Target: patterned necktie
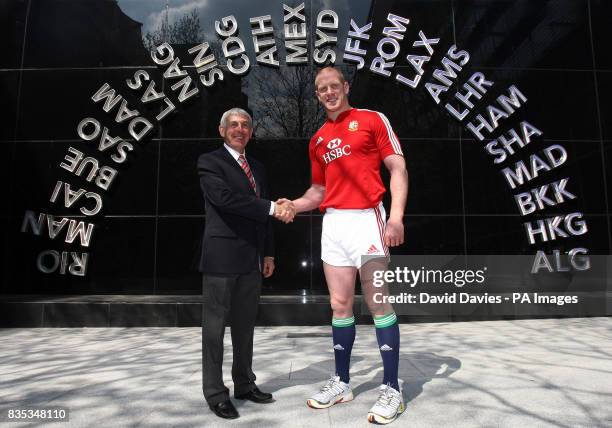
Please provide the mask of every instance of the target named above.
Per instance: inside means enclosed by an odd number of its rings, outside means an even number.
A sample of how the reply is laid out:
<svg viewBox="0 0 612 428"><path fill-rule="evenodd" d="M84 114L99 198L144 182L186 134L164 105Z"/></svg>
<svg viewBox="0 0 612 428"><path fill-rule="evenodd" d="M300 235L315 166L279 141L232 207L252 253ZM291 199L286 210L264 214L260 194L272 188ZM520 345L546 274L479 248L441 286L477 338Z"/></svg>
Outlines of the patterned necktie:
<svg viewBox="0 0 612 428"><path fill-rule="evenodd" d="M247 177L253 189L257 194L257 190L255 181L252 173L244 155L240 154L238 158L240 165L247 176Z"/></svg>

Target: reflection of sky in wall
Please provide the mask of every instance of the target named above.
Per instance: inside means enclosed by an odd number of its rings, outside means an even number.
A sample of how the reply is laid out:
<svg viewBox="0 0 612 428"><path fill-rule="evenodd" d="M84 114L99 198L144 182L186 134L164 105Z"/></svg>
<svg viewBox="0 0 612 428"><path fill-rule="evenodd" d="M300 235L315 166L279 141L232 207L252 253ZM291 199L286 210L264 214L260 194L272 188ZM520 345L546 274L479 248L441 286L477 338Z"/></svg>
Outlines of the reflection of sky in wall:
<svg viewBox="0 0 612 428"><path fill-rule="evenodd" d="M274 29L279 41L277 45L278 51L277 57L281 65L285 64L286 53L284 45L283 24L284 9L282 0L260 0L256 1L234 0L118 0L118 4L122 11L131 18L142 23L142 35L158 30L168 17L168 23L172 24L195 10L199 18L202 41L213 42L222 40L215 33L214 22L230 15L234 15L238 22L238 35L243 41L252 66L249 74L240 80L241 90L248 100L248 106L253 112L257 137L289 137L308 138L320 125L323 115L314 96L313 75L297 73L294 67L281 68L271 80L270 67L257 67L251 33L249 18L271 14ZM361 26L367 24L372 4L371 0L308 0L302 13L306 16L309 64L312 64L313 47L315 39L317 14L323 10L330 9L336 12L339 18L336 48L336 64L342 64L342 54L352 18ZM308 85L305 95L295 95L305 80ZM300 0L288 0L283 3L293 8L301 4ZM223 65L223 60L218 58Z"/></svg>
<svg viewBox="0 0 612 428"><path fill-rule="evenodd" d="M283 20L283 2L276 0L261 0L255 1L237 0L119 0L117 2L122 11L131 18L143 24L142 30L143 34L158 29L166 16L166 2L168 6L168 19L170 24L184 15L196 10L200 18L200 24L206 39L216 36L214 32L214 21L226 16L233 15L238 19L240 36L246 41L246 34L250 34L249 18L270 14L272 18L273 25L277 31L282 30ZM304 1L307 22L310 28L308 36L312 38L312 29L316 23L316 14L323 9L331 9L337 12L340 19L338 36L339 40L344 40L349 27L350 19L355 19L360 26L365 24L371 8L371 0L312 0ZM294 7L302 3L301 1L286 1L287 6Z"/></svg>

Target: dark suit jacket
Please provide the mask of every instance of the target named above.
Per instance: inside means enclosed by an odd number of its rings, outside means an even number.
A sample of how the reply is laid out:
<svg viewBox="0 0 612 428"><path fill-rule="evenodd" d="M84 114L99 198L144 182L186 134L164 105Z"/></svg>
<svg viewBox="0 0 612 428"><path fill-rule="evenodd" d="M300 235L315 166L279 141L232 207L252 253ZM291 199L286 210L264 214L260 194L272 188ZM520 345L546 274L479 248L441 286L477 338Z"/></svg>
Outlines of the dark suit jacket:
<svg viewBox="0 0 612 428"><path fill-rule="evenodd" d="M213 274L245 274L259 269L263 264L263 256L274 256L274 250L267 179L263 165L248 155L246 157L256 182L259 198L254 192L244 171L223 145L218 149L200 156L197 164L201 187L205 201L206 219L199 270L204 273Z"/></svg>

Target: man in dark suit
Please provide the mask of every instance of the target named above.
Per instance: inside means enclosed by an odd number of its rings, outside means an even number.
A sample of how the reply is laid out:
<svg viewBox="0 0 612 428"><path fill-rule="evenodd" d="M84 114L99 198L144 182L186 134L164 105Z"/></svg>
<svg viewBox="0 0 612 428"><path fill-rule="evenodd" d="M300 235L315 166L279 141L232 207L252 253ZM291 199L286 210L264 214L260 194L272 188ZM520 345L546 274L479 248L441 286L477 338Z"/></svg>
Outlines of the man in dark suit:
<svg viewBox="0 0 612 428"><path fill-rule="evenodd" d="M252 135L252 119L245 110L234 108L224 113L220 122L219 131L224 140L224 145L216 150L200 156L198 166L201 187L205 201L206 219L200 264L200 270L203 274L202 356L203 392L210 409L219 417L231 419L239 416L229 397L229 392L222 379L223 343L226 321L230 322L233 351L232 377L234 384L234 396L239 399L247 399L257 403L268 403L272 401L272 394L261 392L255 384L256 377L252 370L253 338L255 321L263 276L268 278L274 271L274 249L271 220L272 215L285 222L291 221L295 213L291 206L274 203L268 199L268 188L263 165L245 153L245 148Z"/></svg>

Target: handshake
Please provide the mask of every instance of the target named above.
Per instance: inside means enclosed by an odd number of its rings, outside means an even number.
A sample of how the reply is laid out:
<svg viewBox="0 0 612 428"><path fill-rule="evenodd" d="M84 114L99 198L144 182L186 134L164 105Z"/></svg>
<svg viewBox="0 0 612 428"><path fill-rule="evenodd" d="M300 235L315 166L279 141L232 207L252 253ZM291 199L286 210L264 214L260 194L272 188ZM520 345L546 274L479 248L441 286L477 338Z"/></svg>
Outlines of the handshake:
<svg viewBox="0 0 612 428"><path fill-rule="evenodd" d="M285 223L289 223L292 222L296 214L296 209L292 201L284 198L279 198L275 203L275 207L274 216L276 219Z"/></svg>

